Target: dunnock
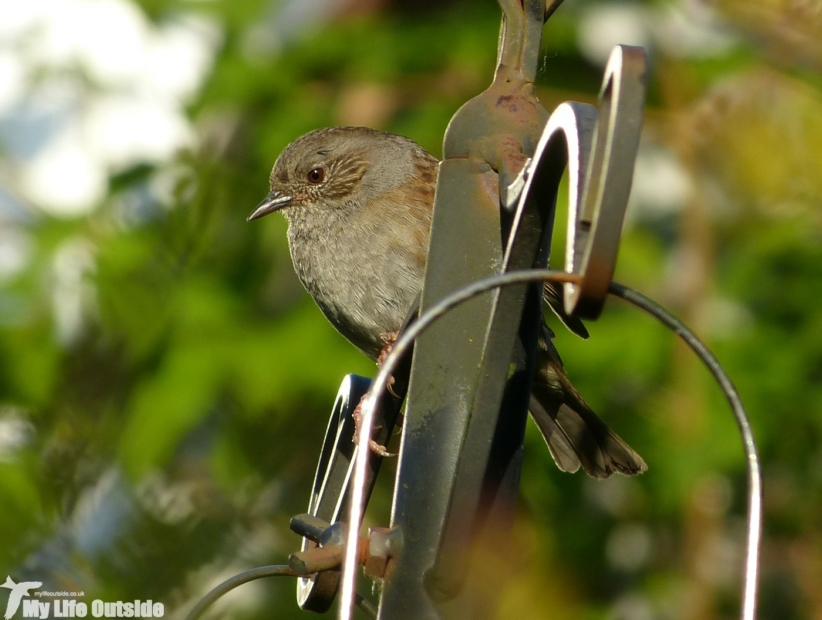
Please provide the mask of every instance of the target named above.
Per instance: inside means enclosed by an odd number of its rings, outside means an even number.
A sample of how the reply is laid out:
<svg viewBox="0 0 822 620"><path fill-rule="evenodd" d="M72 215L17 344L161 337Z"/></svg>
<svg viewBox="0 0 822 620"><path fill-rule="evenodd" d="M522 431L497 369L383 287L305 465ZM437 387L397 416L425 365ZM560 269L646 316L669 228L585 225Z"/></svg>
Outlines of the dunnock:
<svg viewBox="0 0 822 620"><path fill-rule="evenodd" d="M424 274L439 161L406 137L361 127L342 127L314 130L291 143L277 159L270 176L270 193L247 219L256 219L280 210L289 221L288 236L291 255L297 275L327 318L350 341L374 361L401 327L421 287ZM603 479L616 471L630 476L647 470L647 464L592 411L569 381L546 324L539 342L530 411L561 471L576 472L581 465L590 476ZM580 320L563 314L560 287L545 286L545 300L571 330L584 337L588 336Z"/></svg>

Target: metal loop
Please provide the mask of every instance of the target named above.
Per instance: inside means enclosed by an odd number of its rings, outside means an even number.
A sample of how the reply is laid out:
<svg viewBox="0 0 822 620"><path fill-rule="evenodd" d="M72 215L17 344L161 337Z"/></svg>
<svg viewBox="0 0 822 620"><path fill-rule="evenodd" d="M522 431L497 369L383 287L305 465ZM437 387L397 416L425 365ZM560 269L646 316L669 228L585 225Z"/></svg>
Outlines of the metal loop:
<svg viewBox="0 0 822 620"><path fill-rule="evenodd" d="M652 315L683 339L707 366L717 380L731 407L742 436L749 482L748 503L748 530L745 567L742 620L755 620L759 550L762 523L761 502L762 482L756 446L747 415L733 384L714 356L687 326L649 299L623 286L611 283L609 292L624 298ZM453 308L476 296L497 288L544 281L579 284L579 275L547 270L524 270L492 276L468 285L443 299L428 309L399 337L362 402L362 417L358 441L362 445L368 441L375 412L387 381L404 354L423 331ZM355 459L350 514L351 519L343 566L340 611L339 620L352 620L352 607L355 596L357 538L362 517L366 475L367 455L359 453Z"/></svg>
<svg viewBox="0 0 822 620"><path fill-rule="evenodd" d="M307 512L328 524L344 519L348 507L345 502L350 484L351 471L356 448L351 439L355 431L355 424L352 413L371 384L370 379L350 373L342 380L329 421L319 459ZM297 601L301 609L322 613L329 609L338 591L340 575L339 571L328 570L306 577L299 577L297 584ZM318 545L307 538L303 538L301 552Z"/></svg>
<svg viewBox="0 0 822 620"><path fill-rule="evenodd" d="M613 50L606 69L600 94L599 113L579 208L570 213L565 265L565 270L582 275L579 285L565 284L565 309L568 314L590 319L596 319L602 310L614 271L624 217L628 201L641 128L647 78L647 54L642 48L619 45Z"/></svg>
<svg viewBox="0 0 822 620"><path fill-rule="evenodd" d="M569 212L572 216L579 211L579 204L585 189L585 179L597 117L596 107L587 104L572 102L564 102L557 107L548 119L533 156L509 190L509 195L518 200L506 248L507 250L503 270L508 268L511 250L514 246L529 201L555 196L562 175L567 165L569 180ZM514 205L503 205L512 210Z"/></svg>

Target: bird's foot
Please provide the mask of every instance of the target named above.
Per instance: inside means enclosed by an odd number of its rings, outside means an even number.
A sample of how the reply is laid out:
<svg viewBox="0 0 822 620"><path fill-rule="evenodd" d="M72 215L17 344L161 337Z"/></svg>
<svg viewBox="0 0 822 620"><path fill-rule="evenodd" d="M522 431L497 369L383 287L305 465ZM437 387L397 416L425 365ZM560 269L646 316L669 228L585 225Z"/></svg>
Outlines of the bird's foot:
<svg viewBox="0 0 822 620"><path fill-rule="evenodd" d="M399 335L399 331L394 331L392 332L385 332L380 334L380 339L384 345L377 359L377 364L380 368L384 363L391 352L396 341Z"/></svg>
<svg viewBox="0 0 822 620"><path fill-rule="evenodd" d="M363 415L362 409L365 396L363 396L355 408L352 414L355 424L355 429L354 436L352 439L355 443L358 441ZM368 445L371 452L382 457L392 457L397 456L397 454L388 452L387 448L373 439L369 439ZM380 429L381 425L375 424L371 430Z"/></svg>
<svg viewBox="0 0 822 620"><path fill-rule="evenodd" d="M387 332L380 334L380 338L384 345L379 354L376 362L379 368L383 368L382 367L393 349L393 347L399 335L399 332L396 331L392 332ZM395 379L392 375L387 381L386 388L391 395L395 397L399 397L394 390Z"/></svg>

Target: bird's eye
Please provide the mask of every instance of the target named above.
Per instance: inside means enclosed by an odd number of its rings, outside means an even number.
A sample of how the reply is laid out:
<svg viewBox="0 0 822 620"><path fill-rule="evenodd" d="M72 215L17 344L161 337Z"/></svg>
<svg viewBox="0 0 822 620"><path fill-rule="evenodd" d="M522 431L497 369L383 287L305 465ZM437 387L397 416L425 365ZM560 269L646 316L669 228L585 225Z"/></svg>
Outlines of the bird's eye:
<svg viewBox="0 0 822 620"><path fill-rule="evenodd" d="M325 176L323 168L319 167L313 169L309 171L307 175L307 179L310 183L314 184L318 184L322 182Z"/></svg>

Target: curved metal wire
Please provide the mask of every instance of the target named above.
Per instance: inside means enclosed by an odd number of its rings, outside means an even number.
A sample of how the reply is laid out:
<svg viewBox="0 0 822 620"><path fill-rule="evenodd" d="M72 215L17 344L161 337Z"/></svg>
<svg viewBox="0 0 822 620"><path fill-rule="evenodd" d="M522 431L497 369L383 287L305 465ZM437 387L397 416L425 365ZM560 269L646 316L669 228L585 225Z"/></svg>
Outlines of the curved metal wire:
<svg viewBox="0 0 822 620"><path fill-rule="evenodd" d="M755 620L759 547L761 536L761 517L762 481L757 452L748 418L735 387L714 356L689 328L657 304L639 293L619 284L612 283L609 292L641 308L671 329L687 343L709 369L720 385L732 409L742 434L749 481L748 510L748 530L742 620ZM456 291L427 310L398 338L362 402L362 416L357 441L359 446L368 446L375 412L388 381L400 360L419 335L452 308L480 294L502 287L547 281L578 284L580 276L562 271L535 269L500 274L477 281ZM367 461L366 450L358 450L355 456L349 527L343 564L339 620L351 620L355 594L357 542L364 509L363 492Z"/></svg>
<svg viewBox="0 0 822 620"><path fill-rule="evenodd" d="M185 620L198 620L211 605L228 592L239 586L254 580L266 577L281 576L297 576L297 573L291 569L288 565L270 565L251 569L235 575L221 583L206 594L187 615Z"/></svg>
<svg viewBox="0 0 822 620"><path fill-rule="evenodd" d="M759 549L762 532L762 476L755 441L750 423L740 397L734 385L714 355L698 338L690 329L655 302L638 292L623 285L612 282L609 289L610 293L623 299L650 314L677 334L700 358L719 384L733 412L741 434L747 463L748 487L748 526L742 616L743 620L754 620L756 612Z"/></svg>
<svg viewBox="0 0 822 620"><path fill-rule="evenodd" d="M269 565L248 570L233 576L219 584L205 595L186 616L185 620L197 620L220 598L240 585L262 578L280 576L300 576L287 565ZM377 607L357 593L355 602L371 619L376 620L377 614Z"/></svg>

